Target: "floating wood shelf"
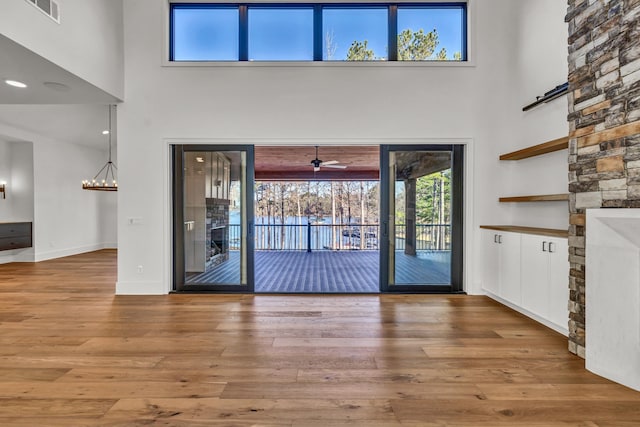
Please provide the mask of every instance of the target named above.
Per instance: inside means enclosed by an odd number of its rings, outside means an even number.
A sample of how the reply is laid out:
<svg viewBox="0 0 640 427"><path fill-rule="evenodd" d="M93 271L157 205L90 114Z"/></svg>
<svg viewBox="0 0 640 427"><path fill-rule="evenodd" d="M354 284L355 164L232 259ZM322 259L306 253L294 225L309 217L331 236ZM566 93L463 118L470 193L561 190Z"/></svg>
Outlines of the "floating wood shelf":
<svg viewBox="0 0 640 427"><path fill-rule="evenodd" d="M513 232L525 234L540 235L544 236L564 238L568 238L568 230L543 228L520 226L498 225L481 225L480 228L507 232Z"/></svg>
<svg viewBox="0 0 640 427"><path fill-rule="evenodd" d="M565 137L554 140L513 152L501 155L499 160L519 160L544 154L568 148L569 137Z"/></svg>
<svg viewBox="0 0 640 427"><path fill-rule="evenodd" d="M535 195L527 196L507 197L503 197L499 198L499 202L503 203L510 202L536 202L559 201L569 201L569 194L552 194L550 195Z"/></svg>

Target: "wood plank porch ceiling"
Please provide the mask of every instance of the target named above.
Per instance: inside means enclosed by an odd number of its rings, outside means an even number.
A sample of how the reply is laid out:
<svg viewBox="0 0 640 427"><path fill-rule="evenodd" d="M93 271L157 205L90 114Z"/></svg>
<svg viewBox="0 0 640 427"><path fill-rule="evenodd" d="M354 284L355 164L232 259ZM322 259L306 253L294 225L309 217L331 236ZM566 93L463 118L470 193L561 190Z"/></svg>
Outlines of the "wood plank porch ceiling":
<svg viewBox="0 0 640 427"><path fill-rule="evenodd" d="M315 157L315 146L255 146L255 180L379 180L379 146L320 146L318 158L326 162L336 160L348 167L344 169L323 168L318 172L314 172L311 162Z"/></svg>

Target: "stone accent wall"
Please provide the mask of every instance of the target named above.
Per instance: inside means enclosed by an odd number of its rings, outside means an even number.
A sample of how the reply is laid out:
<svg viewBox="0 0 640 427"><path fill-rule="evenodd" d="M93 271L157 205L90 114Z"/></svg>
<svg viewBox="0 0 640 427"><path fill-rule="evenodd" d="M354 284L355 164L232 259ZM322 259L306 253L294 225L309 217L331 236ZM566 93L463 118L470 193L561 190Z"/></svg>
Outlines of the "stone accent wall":
<svg viewBox="0 0 640 427"><path fill-rule="evenodd" d="M570 128L569 163L570 219L569 236L570 290L569 351L584 357L585 351L585 302L585 253L585 239L587 235L585 224L585 209L592 208L623 207L640 208L640 0L568 0L569 7L566 20L569 24L569 122Z"/></svg>

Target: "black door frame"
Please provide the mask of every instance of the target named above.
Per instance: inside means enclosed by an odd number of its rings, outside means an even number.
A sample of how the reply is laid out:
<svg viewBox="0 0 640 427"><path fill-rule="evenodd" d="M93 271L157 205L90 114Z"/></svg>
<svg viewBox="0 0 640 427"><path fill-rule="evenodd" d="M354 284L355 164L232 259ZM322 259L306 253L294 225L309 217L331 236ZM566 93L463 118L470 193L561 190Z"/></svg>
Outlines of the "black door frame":
<svg viewBox="0 0 640 427"><path fill-rule="evenodd" d="M463 293L463 272L464 222L464 145L456 144L454 145L381 145L380 150L380 217L381 221L380 260L380 293ZM451 283L440 285L415 284L407 285L397 285L389 283L389 265L390 247L389 224L389 198L395 193L390 187L389 164L389 154L394 151L450 151L452 155L452 195L451 206L452 210L451 251Z"/></svg>
<svg viewBox="0 0 640 427"><path fill-rule="evenodd" d="M201 292L226 293L254 293L255 284L254 249L254 145L213 145L173 144L171 148L172 180L171 186L172 190L173 243L172 252L173 264L172 291L177 292L188 292L192 291ZM184 210L183 206L184 198L184 168L183 159L186 151L212 151L216 152L231 151L244 151L246 155L246 183L242 202L245 203L246 217L246 235L240 239L244 242L246 253L246 284L195 284L185 285L184 280L185 275L184 224Z"/></svg>

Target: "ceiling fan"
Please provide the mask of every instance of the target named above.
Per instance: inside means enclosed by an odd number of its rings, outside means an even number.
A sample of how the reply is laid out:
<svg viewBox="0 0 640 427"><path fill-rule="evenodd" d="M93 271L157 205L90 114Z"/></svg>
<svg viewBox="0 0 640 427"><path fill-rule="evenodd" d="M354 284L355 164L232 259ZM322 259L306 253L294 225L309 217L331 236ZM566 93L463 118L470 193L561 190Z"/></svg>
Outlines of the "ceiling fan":
<svg viewBox="0 0 640 427"><path fill-rule="evenodd" d="M315 159L310 162L314 168L314 172L318 172L321 167L340 169L345 169L348 167L345 165L339 165L339 161L335 160L329 161L323 161L318 158L318 146L315 146L316 154Z"/></svg>

